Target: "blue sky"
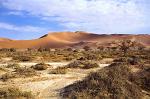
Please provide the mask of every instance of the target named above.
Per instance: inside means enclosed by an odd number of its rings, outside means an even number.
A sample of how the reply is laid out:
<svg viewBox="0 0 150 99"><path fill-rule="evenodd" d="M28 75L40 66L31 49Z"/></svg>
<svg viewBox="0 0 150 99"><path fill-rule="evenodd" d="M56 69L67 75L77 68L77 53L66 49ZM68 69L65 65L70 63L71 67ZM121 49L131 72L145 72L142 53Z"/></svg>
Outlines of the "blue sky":
<svg viewBox="0 0 150 99"><path fill-rule="evenodd" d="M14 39L32 39L37 38L49 32L56 31L84 31L91 32L99 34L104 34L104 33L108 34L113 33L122 33L145 34L150 34L150 0L0 0L0 37L4 37Z"/></svg>

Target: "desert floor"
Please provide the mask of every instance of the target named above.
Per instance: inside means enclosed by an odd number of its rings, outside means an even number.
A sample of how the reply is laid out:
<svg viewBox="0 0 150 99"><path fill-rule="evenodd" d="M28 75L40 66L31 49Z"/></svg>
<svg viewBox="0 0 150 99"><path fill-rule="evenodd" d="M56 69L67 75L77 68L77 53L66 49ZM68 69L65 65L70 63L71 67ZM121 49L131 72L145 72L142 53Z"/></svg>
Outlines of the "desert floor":
<svg viewBox="0 0 150 99"><path fill-rule="evenodd" d="M90 69L84 70L86 69L68 69L68 72L65 74L50 74L48 73L51 68L57 68L57 67L66 65L70 62L51 62L46 64L49 64L53 67L51 67L46 70L41 71L37 71L38 73L38 75L37 76L21 78L14 78L9 80L5 82L0 81L0 86L4 86L2 87L9 86L19 87L22 91L31 91L31 92L35 97L36 95L36 99L59 99L58 95L59 95L58 93L60 89L77 81L82 79L90 73L109 65L110 64L99 64L99 68ZM28 67L32 67L30 66L34 65L38 63L33 63L29 62L27 63L17 63L20 64L23 68L24 66ZM7 62L6 64L0 64L1 67L3 67L7 66ZM0 75L4 74L5 73L4 71L0 73ZM10 71L10 72L13 70L9 69L8 68L7 72Z"/></svg>

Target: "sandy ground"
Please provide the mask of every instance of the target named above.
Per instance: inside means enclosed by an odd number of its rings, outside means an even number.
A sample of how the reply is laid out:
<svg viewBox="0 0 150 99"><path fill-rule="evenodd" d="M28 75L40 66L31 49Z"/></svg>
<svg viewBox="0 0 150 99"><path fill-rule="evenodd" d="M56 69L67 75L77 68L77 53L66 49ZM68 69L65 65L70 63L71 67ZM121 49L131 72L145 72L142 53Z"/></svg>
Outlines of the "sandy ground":
<svg viewBox="0 0 150 99"><path fill-rule="evenodd" d="M34 96L35 94L36 98L37 99L59 99L58 97L58 93L60 89L66 86L75 82L76 81L81 80L91 72L95 71L102 68L106 66L108 66L108 64L99 64L100 67L98 68L86 70L80 69L69 69L67 73L65 74L48 74L48 71L50 70L39 71L39 73L40 75L32 77L24 78L16 78L9 80L6 82L4 82L0 81L0 86L16 86L20 88L21 90L26 91L31 91ZM52 63L47 63L53 66L53 68L60 67L58 66L63 66L69 63L70 62L50 62ZM38 63L17 63L20 64L22 66L31 66L36 64ZM0 64L0 66L4 66L8 64Z"/></svg>

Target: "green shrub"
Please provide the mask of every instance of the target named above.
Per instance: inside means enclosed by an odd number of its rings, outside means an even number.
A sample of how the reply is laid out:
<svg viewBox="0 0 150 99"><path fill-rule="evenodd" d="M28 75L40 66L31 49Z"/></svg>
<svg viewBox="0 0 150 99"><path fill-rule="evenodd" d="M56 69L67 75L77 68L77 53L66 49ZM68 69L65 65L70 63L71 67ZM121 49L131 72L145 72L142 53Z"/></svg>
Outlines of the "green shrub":
<svg viewBox="0 0 150 99"><path fill-rule="evenodd" d="M41 63L37 64L31 67L32 68L36 70L46 70L50 65L44 63Z"/></svg>
<svg viewBox="0 0 150 99"><path fill-rule="evenodd" d="M74 61L70 63L65 67L70 68L78 68L85 69L96 68L100 66L95 62L93 61L85 61L77 60L75 61Z"/></svg>
<svg viewBox="0 0 150 99"><path fill-rule="evenodd" d="M67 72L67 68L65 67L58 67L58 68L50 70L49 74L66 74Z"/></svg>

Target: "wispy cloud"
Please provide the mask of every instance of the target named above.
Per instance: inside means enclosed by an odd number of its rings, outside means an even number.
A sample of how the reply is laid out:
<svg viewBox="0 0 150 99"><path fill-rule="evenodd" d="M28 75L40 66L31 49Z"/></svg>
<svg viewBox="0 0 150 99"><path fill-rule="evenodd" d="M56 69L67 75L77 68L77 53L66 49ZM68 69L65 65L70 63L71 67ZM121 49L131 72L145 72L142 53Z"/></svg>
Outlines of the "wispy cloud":
<svg viewBox="0 0 150 99"><path fill-rule="evenodd" d="M36 33L47 31L48 29L40 27L30 26L31 25L22 26L18 26L7 23L0 22L0 29L8 30L15 31L22 33L31 32L38 32Z"/></svg>
<svg viewBox="0 0 150 99"><path fill-rule="evenodd" d="M148 25L150 25L150 23L148 23L148 17L144 14L149 12L145 12L147 8L143 7L144 2L141 3L140 1L147 1L145 0L12 0L7 0L3 2L2 1L2 5L7 8L13 11L17 11L17 13L22 12L26 12L28 15L40 17L42 19L48 21L55 21L57 22L66 29L71 30L81 30L95 32L99 32L106 33L110 32L114 33L118 32L119 33L123 33L136 31L137 29L142 28Z"/></svg>

